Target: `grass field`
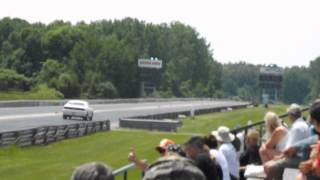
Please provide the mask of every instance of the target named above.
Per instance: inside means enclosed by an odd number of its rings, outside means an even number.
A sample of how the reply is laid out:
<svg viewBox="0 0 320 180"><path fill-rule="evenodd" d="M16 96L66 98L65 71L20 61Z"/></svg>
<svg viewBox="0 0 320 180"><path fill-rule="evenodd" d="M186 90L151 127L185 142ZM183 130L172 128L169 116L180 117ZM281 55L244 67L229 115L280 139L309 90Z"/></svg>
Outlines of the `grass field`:
<svg viewBox="0 0 320 180"><path fill-rule="evenodd" d="M97 161L104 162L116 169L128 163L127 157L130 147L135 147L138 156L150 160L155 160L157 155L154 149L155 145L164 137L167 137L179 143L183 142L189 138L189 136L185 135L165 133L140 131L114 131L110 132L104 132L76 139L71 139L45 146L25 148L9 147L0 150L0 179L5 180L28 180L59 179L57 180L69 179L75 167L86 162ZM138 177L142 175L138 171L134 171L130 176ZM139 178L131 178L135 180Z"/></svg>
<svg viewBox="0 0 320 180"><path fill-rule="evenodd" d="M106 163L116 169L128 163L127 157L130 147L135 147L137 153L140 158L147 159L150 163L157 159L157 154L154 150L155 145L164 137L172 139L178 143L183 143L193 134L205 134L215 129L221 125L226 125L233 129L237 124L246 125L248 120L256 121L262 119L266 110L263 108L253 108L251 109L244 109L221 113L215 113L207 115L197 116L194 120L190 119L184 120L184 126L176 133L166 133L158 132L118 130L114 131L98 133L80 138L66 140L45 146L31 147L27 148L9 147L0 149L0 180L28 180L57 179L65 180L69 179L75 167L83 163L94 161L98 161ZM138 180L141 174L138 170L130 171L129 176L131 180ZM284 112L286 106L275 106L270 109L280 113ZM122 179L118 176L118 180Z"/></svg>

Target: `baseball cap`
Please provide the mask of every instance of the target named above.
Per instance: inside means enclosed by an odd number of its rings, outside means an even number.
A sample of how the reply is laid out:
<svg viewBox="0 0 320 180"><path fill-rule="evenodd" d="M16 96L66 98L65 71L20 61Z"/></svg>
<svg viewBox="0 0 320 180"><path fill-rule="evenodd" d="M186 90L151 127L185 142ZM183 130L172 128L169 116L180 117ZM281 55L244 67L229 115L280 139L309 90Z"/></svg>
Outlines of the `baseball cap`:
<svg viewBox="0 0 320 180"><path fill-rule="evenodd" d="M287 113L295 116L301 116L301 109L299 105L294 103L295 104L291 104L287 110Z"/></svg>
<svg viewBox="0 0 320 180"><path fill-rule="evenodd" d="M159 144L160 145L156 146L156 150L160 152L167 149L168 146L172 144L175 144L175 142L169 139L162 139Z"/></svg>

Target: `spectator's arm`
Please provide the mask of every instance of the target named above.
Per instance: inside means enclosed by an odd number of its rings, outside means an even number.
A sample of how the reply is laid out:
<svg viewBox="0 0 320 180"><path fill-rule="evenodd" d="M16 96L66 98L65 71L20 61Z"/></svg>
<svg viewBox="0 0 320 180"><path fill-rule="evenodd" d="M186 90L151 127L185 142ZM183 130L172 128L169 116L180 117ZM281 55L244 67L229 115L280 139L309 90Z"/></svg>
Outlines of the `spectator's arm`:
<svg viewBox="0 0 320 180"><path fill-rule="evenodd" d="M241 171L239 172L245 172L246 168L246 166L240 166L239 170Z"/></svg>
<svg viewBox="0 0 320 180"><path fill-rule="evenodd" d="M144 171L148 168L148 164L144 161L138 159L135 152L134 148L133 147L129 153L128 158L128 160L134 163L136 167L142 170L143 171Z"/></svg>
<svg viewBox="0 0 320 180"><path fill-rule="evenodd" d="M147 170L148 166L149 166L146 162L141 160L138 160L134 162L136 167L142 170L143 171Z"/></svg>
<svg viewBox="0 0 320 180"><path fill-rule="evenodd" d="M308 161L301 162L299 165L299 169L301 173L306 174L310 173L312 171L313 161L311 160L306 160Z"/></svg>
<svg viewBox="0 0 320 180"><path fill-rule="evenodd" d="M268 149L273 149L279 141L285 134L286 133L283 129L279 128L277 128L272 134L270 139L265 143L265 147Z"/></svg>
<svg viewBox="0 0 320 180"><path fill-rule="evenodd" d="M317 148L318 152L317 156L317 160L314 162L313 167L314 170L316 175L319 177L320 177L320 144L318 141Z"/></svg>
<svg viewBox="0 0 320 180"><path fill-rule="evenodd" d="M315 170L315 174L319 177L320 177L320 166L316 166Z"/></svg>
<svg viewBox="0 0 320 180"><path fill-rule="evenodd" d="M298 151L300 151L306 148L306 147L310 148L311 145L317 143L318 139L318 137L319 136L316 135L312 136L303 140L299 141L295 143L294 143L292 147L296 149Z"/></svg>

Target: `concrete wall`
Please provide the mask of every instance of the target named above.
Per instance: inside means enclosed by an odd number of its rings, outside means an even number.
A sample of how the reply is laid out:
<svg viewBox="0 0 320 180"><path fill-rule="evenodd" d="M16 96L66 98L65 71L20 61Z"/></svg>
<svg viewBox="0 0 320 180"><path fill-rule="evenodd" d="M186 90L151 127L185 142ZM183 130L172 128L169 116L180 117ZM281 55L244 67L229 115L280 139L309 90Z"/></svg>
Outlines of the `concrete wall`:
<svg viewBox="0 0 320 180"><path fill-rule="evenodd" d="M129 119L124 118L119 120L119 126L123 128L143 129L150 130L169 131L171 132L172 131L176 132L178 127L181 125L180 121L174 120L159 120L141 119Z"/></svg>
<svg viewBox="0 0 320 180"><path fill-rule="evenodd" d="M0 133L0 147L15 144L22 147L34 145L44 145L48 144L65 139L79 137L97 132L104 131L110 131L110 120L105 121L81 122L81 123L65 125L57 126L49 126L30 129L18 131L6 132Z"/></svg>
<svg viewBox="0 0 320 180"><path fill-rule="evenodd" d="M154 114L142 116L138 116L130 117L132 119L147 119L152 120L157 119L155 120L164 119L177 119L179 115L191 116L190 115L190 111L177 111L179 112L174 112L164 113Z"/></svg>

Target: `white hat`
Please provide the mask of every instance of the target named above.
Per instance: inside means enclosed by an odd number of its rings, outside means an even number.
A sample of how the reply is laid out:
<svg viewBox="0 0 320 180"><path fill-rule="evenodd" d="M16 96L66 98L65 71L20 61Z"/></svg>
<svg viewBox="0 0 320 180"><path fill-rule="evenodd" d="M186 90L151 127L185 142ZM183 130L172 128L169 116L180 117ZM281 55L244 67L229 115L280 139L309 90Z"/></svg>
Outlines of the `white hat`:
<svg viewBox="0 0 320 180"><path fill-rule="evenodd" d="M298 104L294 103L292 104L291 104L287 110L288 111L292 110L293 109L300 109L300 106Z"/></svg>
<svg viewBox="0 0 320 180"><path fill-rule="evenodd" d="M216 137L218 141L223 142L232 142L235 138L235 136L231 133L230 132L229 128L224 126L220 126L217 131L212 131L211 134Z"/></svg>
<svg viewBox="0 0 320 180"><path fill-rule="evenodd" d="M298 116L302 115L301 114L301 110L299 105L294 103L295 104L291 104L289 108L287 109L287 113L290 114Z"/></svg>

